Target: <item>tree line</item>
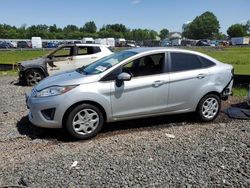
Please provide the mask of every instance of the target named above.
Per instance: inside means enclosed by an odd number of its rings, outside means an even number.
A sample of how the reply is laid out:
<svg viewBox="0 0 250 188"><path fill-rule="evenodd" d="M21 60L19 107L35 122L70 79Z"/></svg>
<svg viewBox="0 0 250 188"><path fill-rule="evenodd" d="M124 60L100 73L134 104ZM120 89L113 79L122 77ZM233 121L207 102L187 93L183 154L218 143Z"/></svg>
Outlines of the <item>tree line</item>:
<svg viewBox="0 0 250 188"><path fill-rule="evenodd" d="M5 39L29 39L35 36L41 37L43 39L82 39L83 37L104 38L110 37L117 38L125 38L129 40L135 40L139 41L146 40L155 39L158 34L156 31L147 29L128 29L125 25L121 24L109 24L105 25L98 30L97 29L96 24L92 21L90 21L85 23L81 28L75 25L68 25L62 28L59 27L55 24L49 26L44 24L34 25L28 26L27 28L25 24L20 27L13 26L5 24L0 24L0 38Z"/></svg>
<svg viewBox="0 0 250 188"><path fill-rule="evenodd" d="M20 27L13 26L6 24L0 24L0 38L5 39L29 39L35 36L41 37L43 39L81 39L85 37L102 38L112 37L115 38L124 38L128 40L134 40L139 41L150 40L155 39L157 35L162 39L169 37L169 30L166 28L164 28L158 33L154 30L137 28L139 29L128 29L125 25L121 24L110 24L104 25L98 30L94 21L90 21L85 23L81 28L75 25L68 25L62 28L57 26L56 24L50 25L49 26L45 24L32 25L28 27L25 24ZM225 39L228 37L219 31L220 25L218 20L216 16L211 12L208 11L198 16L190 23L186 25L183 29L182 36L186 38L193 39ZM229 27L227 33L229 37L233 37L250 36L250 20L248 20L246 24L235 24Z"/></svg>

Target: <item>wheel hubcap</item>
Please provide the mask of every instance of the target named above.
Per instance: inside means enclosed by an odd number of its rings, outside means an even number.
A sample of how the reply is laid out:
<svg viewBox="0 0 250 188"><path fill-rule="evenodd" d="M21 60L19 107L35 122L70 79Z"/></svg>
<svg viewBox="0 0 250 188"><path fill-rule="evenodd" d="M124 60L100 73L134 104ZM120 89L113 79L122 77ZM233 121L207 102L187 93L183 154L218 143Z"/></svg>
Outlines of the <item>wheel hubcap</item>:
<svg viewBox="0 0 250 188"><path fill-rule="evenodd" d="M99 121L99 116L96 111L95 111L91 109L84 109L79 112L74 116L72 124L74 131L79 134L88 134L92 132L97 128Z"/></svg>
<svg viewBox="0 0 250 188"><path fill-rule="evenodd" d="M42 78L40 74L36 72L31 72L27 75L27 79L30 84L34 85L38 83L38 82L42 80Z"/></svg>
<svg viewBox="0 0 250 188"><path fill-rule="evenodd" d="M217 113L219 109L219 105L217 100L214 98L209 98L205 100L202 106L202 113L204 117L210 119L214 118L214 117Z"/></svg>

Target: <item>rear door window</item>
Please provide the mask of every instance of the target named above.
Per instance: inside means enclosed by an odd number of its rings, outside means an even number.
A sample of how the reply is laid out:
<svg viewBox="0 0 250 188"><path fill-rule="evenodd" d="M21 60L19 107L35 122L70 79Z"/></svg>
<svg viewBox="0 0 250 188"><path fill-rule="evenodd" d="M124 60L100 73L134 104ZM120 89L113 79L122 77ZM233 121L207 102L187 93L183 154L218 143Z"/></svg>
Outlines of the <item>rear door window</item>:
<svg viewBox="0 0 250 188"><path fill-rule="evenodd" d="M172 52L171 55L171 72L187 71L189 70L200 69L202 68L202 64L198 57L196 55L185 53L178 53Z"/></svg>
<svg viewBox="0 0 250 188"><path fill-rule="evenodd" d="M201 59L203 68L207 68L211 67L215 65L215 63L208 59L200 56L198 57Z"/></svg>
<svg viewBox="0 0 250 188"><path fill-rule="evenodd" d="M100 48L101 47L90 47L82 46L78 46L77 51L77 55L89 55L97 53L101 51Z"/></svg>

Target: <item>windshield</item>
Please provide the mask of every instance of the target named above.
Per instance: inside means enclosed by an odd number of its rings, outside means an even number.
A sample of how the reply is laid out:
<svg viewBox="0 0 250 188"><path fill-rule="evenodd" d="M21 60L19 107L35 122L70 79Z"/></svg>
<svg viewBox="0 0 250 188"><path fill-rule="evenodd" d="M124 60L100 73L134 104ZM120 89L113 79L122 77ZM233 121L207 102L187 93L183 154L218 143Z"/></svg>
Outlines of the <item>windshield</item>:
<svg viewBox="0 0 250 188"><path fill-rule="evenodd" d="M137 54L136 52L128 51L122 51L124 52L119 52L103 58L91 64L86 67L81 67L83 68L78 69L78 71L83 73L86 74L99 74L107 70L113 66L128 58Z"/></svg>

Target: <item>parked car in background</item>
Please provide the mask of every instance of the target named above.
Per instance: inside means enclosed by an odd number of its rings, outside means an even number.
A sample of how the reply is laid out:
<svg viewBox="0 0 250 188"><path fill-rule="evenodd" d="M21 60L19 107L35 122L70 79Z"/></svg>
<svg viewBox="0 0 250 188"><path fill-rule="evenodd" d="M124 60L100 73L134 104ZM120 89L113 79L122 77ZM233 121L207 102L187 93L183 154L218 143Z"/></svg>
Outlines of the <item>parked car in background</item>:
<svg viewBox="0 0 250 188"><path fill-rule="evenodd" d="M11 47L10 43L8 43L4 41L5 42L1 42L0 45L1 50L2 49L6 49L11 48Z"/></svg>
<svg viewBox="0 0 250 188"><path fill-rule="evenodd" d="M13 48L17 48L17 42L13 41L10 42L10 43L12 47Z"/></svg>
<svg viewBox="0 0 250 188"><path fill-rule="evenodd" d="M52 42L48 42L46 48L57 48L58 47L56 43Z"/></svg>
<svg viewBox="0 0 250 188"><path fill-rule="evenodd" d="M40 127L55 128L65 128L72 137L79 139L87 139L93 137L101 130L102 126L105 122L110 122L147 117L169 114L176 114L190 112L196 112L200 119L207 122L215 119L220 112L221 104L221 99L226 100L231 92L233 81L233 69L232 65L222 63L206 55L196 52L178 49L154 48L136 48L113 54L107 57L101 59L85 67L81 67L75 71L52 76L38 83L27 96L27 105L30 110L29 115L29 120L35 125Z"/></svg>
<svg viewBox="0 0 250 188"><path fill-rule="evenodd" d="M45 77L56 74L68 71L71 71L83 66L85 66L101 58L112 54L111 50L106 45L88 44L71 44L67 45L63 45L45 57L27 61L21 62L19 64L19 81L31 86L36 84L40 81Z"/></svg>
<svg viewBox="0 0 250 188"><path fill-rule="evenodd" d="M18 41L17 44L17 48L31 48L32 47L31 42L23 41Z"/></svg>
<svg viewBox="0 0 250 188"><path fill-rule="evenodd" d="M196 44L196 46L210 46L210 42L207 40L199 40Z"/></svg>

